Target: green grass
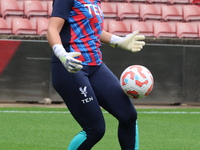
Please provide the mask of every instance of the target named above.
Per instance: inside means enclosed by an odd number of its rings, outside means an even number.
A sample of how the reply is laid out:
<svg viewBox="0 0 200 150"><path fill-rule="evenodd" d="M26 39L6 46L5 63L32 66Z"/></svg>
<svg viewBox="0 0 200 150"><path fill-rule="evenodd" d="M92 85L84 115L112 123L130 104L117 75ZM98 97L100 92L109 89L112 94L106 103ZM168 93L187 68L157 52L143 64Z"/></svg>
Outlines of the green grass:
<svg viewBox="0 0 200 150"><path fill-rule="evenodd" d="M80 126L75 122L70 113L25 113L25 111L53 111L58 112L62 111L65 112L69 110L62 108L33 108L0 108L0 150L67 150L67 147L72 138L81 130ZM137 109L138 113L139 136L140 150L196 150L200 149L200 113L200 109ZM120 150L117 138L117 120L107 113L104 113L106 124L106 133L102 140L94 146L93 150ZM22 111L20 112L7 113L2 111L17 111ZM161 112L172 112L170 113L159 113ZM175 112L186 112L184 113L173 113ZM189 113L191 112L198 112L196 113Z"/></svg>

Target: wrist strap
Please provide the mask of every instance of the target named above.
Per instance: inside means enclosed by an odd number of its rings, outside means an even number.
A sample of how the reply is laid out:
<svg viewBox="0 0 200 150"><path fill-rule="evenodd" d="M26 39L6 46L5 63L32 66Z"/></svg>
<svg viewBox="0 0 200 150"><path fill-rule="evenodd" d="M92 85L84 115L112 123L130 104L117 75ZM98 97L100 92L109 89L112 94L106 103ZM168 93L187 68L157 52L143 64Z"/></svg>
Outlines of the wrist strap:
<svg viewBox="0 0 200 150"><path fill-rule="evenodd" d="M113 47L117 46L117 42L119 42L123 40L123 38L112 34L110 42L110 45Z"/></svg>
<svg viewBox="0 0 200 150"><path fill-rule="evenodd" d="M52 47L53 50L55 55L59 58L64 54L66 53L65 49L64 49L63 45L59 44L54 44Z"/></svg>

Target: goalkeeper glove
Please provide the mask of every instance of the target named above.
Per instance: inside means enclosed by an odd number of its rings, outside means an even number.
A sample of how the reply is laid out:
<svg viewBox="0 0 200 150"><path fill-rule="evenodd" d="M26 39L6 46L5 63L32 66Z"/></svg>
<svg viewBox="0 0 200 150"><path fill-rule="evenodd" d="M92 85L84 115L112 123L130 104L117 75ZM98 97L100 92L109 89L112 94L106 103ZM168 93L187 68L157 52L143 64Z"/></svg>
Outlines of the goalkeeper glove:
<svg viewBox="0 0 200 150"><path fill-rule="evenodd" d="M68 71L68 72L72 73L76 73L80 70L81 70L83 66L81 64L82 62L74 58L75 57L79 56L80 55L82 54L78 52L69 52L69 53L65 51L64 47L60 44L54 44L56 45L52 45L54 46L52 47L55 54L60 60L64 66Z"/></svg>
<svg viewBox="0 0 200 150"><path fill-rule="evenodd" d="M110 44L112 47L116 47L116 46L121 48L125 50L128 50L133 52L137 52L141 50L145 44L145 42L143 41L137 41L140 40L144 40L145 38L145 36L143 35L136 35L140 32L138 31L134 31L134 32L124 37L121 37L114 35L111 36Z"/></svg>

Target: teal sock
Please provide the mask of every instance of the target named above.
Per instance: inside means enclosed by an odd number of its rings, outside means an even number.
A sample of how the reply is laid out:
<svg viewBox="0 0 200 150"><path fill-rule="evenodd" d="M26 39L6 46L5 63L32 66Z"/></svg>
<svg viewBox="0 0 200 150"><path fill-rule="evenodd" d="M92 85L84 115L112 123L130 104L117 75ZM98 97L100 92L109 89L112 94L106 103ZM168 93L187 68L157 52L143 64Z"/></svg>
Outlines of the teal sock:
<svg viewBox="0 0 200 150"><path fill-rule="evenodd" d="M85 131L82 131L80 132L74 137L70 143L69 148L68 146L68 150L77 150L80 145L87 139L87 135Z"/></svg>
<svg viewBox="0 0 200 150"><path fill-rule="evenodd" d="M137 122L136 120L136 128L135 133L136 131L135 140L135 150L139 150L139 134Z"/></svg>

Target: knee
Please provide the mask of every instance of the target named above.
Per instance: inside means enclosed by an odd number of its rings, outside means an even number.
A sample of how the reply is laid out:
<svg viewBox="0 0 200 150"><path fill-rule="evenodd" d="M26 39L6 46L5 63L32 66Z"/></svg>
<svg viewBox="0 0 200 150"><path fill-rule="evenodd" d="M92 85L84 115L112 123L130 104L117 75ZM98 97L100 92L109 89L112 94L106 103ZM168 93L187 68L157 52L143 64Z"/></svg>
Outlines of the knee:
<svg viewBox="0 0 200 150"><path fill-rule="evenodd" d="M87 138L89 138L95 140L95 142L97 142L104 136L105 132L105 124L103 125L99 125L96 127L92 128L88 130L87 131Z"/></svg>
<svg viewBox="0 0 200 150"><path fill-rule="evenodd" d="M94 130L96 130L96 136L99 140L104 136L105 132L105 125L106 124L102 125Z"/></svg>
<svg viewBox="0 0 200 150"><path fill-rule="evenodd" d="M134 127L132 126L136 124L137 117L137 113L134 109L133 111L124 117L121 117L121 119L119 119L119 122L120 126L130 127Z"/></svg>

